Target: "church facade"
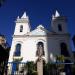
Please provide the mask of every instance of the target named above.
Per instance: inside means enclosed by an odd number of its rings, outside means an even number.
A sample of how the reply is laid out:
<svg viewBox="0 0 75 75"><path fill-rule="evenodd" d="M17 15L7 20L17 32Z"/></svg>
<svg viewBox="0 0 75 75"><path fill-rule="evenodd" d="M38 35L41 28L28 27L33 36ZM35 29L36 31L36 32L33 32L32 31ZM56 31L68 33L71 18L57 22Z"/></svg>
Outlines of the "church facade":
<svg viewBox="0 0 75 75"><path fill-rule="evenodd" d="M42 55L43 59L47 62L51 62L49 61L55 62L56 60L56 56L62 55L66 57L70 57L71 60L72 56L72 52L70 42L70 34L68 33L67 26L68 26L67 23L67 18L63 16L60 16L60 14L58 12L57 10L56 12L53 16L52 14L51 27L51 31L45 29L43 25L38 25L35 29L31 31L31 27L30 25L29 18L26 14L25 12L21 18L18 17L16 21L14 22L16 23L14 32L12 42L10 53L9 58L9 62L14 62L15 60L18 61L23 62L32 61L36 62L38 57L39 52L38 52L40 45L42 49L42 52L41 50L43 57Z"/></svg>

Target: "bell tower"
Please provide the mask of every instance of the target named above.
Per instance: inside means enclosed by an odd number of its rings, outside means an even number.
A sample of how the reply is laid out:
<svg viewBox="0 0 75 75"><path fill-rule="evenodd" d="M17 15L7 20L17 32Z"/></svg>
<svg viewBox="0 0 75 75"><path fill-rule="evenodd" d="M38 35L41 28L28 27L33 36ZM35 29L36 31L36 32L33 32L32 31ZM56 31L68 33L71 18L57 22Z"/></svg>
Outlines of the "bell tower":
<svg viewBox="0 0 75 75"><path fill-rule="evenodd" d="M27 15L26 16L26 12L25 11L21 18L18 16L16 21L15 22L16 24L13 36L11 48L10 54L9 61L10 62L14 61L14 59L16 56L18 60L20 57L22 57L22 56L21 52L22 54L24 40L22 39L24 39L23 35L26 35L29 31L30 33L30 28L29 19ZM16 37L17 37L17 38L16 39ZM12 58L13 58L13 59L12 60Z"/></svg>
<svg viewBox="0 0 75 75"><path fill-rule="evenodd" d="M23 35L29 32L30 32L30 28L29 19L27 15L26 16L26 12L25 11L23 15L20 19L18 15L16 22L15 20L16 23L14 35Z"/></svg>
<svg viewBox="0 0 75 75"><path fill-rule="evenodd" d="M67 21L66 17L62 16L61 17L59 13L56 9L55 15L52 15L51 28L53 32L58 33L65 34L63 33L68 33L67 30Z"/></svg>

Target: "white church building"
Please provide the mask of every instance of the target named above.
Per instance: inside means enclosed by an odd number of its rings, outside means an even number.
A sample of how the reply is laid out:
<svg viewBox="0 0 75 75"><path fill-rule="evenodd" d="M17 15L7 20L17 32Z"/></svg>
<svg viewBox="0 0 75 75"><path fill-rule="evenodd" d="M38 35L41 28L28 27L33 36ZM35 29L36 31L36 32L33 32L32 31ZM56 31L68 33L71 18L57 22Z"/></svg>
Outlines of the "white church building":
<svg viewBox="0 0 75 75"><path fill-rule="evenodd" d="M63 55L66 57L68 57L72 58L72 51L70 41L70 35L67 29L67 18L65 16L61 16L58 12L57 10L54 15L52 15L51 25L49 26L51 26L51 30L50 31L45 29L46 28L42 25L38 25L35 29L31 31L31 27L30 25L29 18L26 14L25 12L21 18L18 16L15 22L15 28L13 36L11 48L9 58L9 62L14 62L16 60L22 62L32 61L36 62L38 57L38 55L37 51L40 45L42 47L43 57L43 58L46 62L55 61L56 61L56 56Z"/></svg>

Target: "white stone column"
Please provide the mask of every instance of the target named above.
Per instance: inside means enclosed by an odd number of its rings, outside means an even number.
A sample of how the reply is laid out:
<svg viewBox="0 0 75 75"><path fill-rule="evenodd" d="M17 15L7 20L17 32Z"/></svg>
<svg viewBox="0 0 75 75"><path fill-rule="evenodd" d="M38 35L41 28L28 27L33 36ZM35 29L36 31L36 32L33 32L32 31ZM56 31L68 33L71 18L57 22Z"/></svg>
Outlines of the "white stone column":
<svg viewBox="0 0 75 75"><path fill-rule="evenodd" d="M43 75L43 59L42 58L38 60L37 63L37 71L38 75Z"/></svg>

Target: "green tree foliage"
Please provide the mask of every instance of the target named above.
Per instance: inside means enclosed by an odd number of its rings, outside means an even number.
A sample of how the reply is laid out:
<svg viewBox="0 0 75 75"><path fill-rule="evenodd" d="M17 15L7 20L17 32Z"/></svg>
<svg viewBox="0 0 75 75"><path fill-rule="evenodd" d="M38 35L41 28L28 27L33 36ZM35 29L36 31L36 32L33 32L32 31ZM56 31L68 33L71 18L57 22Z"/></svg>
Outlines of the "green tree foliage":
<svg viewBox="0 0 75 75"><path fill-rule="evenodd" d="M37 75L36 66L37 65L33 63L35 62L28 62L26 63L28 71L27 75Z"/></svg>
<svg viewBox="0 0 75 75"><path fill-rule="evenodd" d="M60 56L55 56L57 57L57 61L60 62L64 62L65 58L63 55L58 55Z"/></svg>
<svg viewBox="0 0 75 75"><path fill-rule="evenodd" d="M57 69L55 64L49 63L45 64L44 65L44 72L43 70L44 73L42 74L47 75L55 75L56 73L56 69Z"/></svg>
<svg viewBox="0 0 75 75"><path fill-rule="evenodd" d="M0 0L0 8L2 6L5 1L6 0Z"/></svg>

